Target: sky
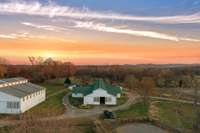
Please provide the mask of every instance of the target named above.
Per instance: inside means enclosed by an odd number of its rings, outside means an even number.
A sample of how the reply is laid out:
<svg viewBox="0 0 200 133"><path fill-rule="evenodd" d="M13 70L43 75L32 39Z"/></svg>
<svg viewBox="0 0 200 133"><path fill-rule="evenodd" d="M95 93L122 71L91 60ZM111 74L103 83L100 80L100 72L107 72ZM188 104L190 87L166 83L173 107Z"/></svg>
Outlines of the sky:
<svg viewBox="0 0 200 133"><path fill-rule="evenodd" d="M64 61L70 61L76 64L84 65L89 64L107 65L116 64L187 64L200 63L200 0L0 0L0 57L4 57L8 59L11 64L29 64L28 56L49 58L49 57Z"/></svg>

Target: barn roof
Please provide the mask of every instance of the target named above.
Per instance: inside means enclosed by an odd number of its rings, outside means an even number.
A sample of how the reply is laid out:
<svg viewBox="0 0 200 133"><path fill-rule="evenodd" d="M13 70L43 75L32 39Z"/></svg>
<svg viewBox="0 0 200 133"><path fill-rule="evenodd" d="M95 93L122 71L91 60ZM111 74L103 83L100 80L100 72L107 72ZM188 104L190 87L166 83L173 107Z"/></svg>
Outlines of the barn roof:
<svg viewBox="0 0 200 133"><path fill-rule="evenodd" d="M6 94L14 96L19 97L19 98L24 97L31 94L39 91L44 89L43 87L33 84L29 82L24 83L18 84L6 86L0 88L0 92L6 93ZM9 79L2 79L0 80L0 84L8 83L16 81L27 80L24 78L13 78Z"/></svg>
<svg viewBox="0 0 200 133"><path fill-rule="evenodd" d="M107 83L102 79L97 79L93 84L83 87L78 87L73 89L73 93L77 94L78 93L84 94L83 95L85 96L92 93L93 91L99 89L99 88L103 89L109 93L109 94L116 95L122 92L121 88L116 86L111 85Z"/></svg>
<svg viewBox="0 0 200 133"><path fill-rule="evenodd" d="M8 78L0 79L0 84L8 83L20 81L24 80L28 80L22 77L16 77L14 78Z"/></svg>

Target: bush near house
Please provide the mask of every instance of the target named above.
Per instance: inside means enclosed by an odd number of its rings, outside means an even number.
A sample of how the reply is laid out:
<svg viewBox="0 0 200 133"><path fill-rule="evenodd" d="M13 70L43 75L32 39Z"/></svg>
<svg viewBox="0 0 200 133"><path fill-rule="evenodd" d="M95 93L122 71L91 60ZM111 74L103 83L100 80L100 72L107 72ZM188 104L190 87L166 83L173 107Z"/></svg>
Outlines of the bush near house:
<svg viewBox="0 0 200 133"><path fill-rule="evenodd" d="M83 98L73 98L71 94L69 97L69 101L72 106L79 107L83 104Z"/></svg>
<svg viewBox="0 0 200 133"><path fill-rule="evenodd" d="M73 98L70 94L69 99L69 101L72 106L82 109L90 109L94 107L93 105L84 105L83 102L83 98Z"/></svg>

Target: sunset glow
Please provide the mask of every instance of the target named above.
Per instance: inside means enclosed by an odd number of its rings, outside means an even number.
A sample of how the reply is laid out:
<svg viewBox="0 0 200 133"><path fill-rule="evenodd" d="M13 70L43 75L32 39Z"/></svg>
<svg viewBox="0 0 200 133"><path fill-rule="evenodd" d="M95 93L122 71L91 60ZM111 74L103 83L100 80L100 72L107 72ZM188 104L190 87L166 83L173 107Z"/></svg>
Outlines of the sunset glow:
<svg viewBox="0 0 200 133"><path fill-rule="evenodd" d="M173 0L166 1L158 0L148 4L149 0L121 0L117 3L113 0L108 1L104 0L96 2L97 0L91 1L87 0L83 2L70 0L69 1L61 0L54 0L50 1L46 0L28 1L25 0L5 1L0 1L0 56L8 59L13 64L28 64L28 56L40 56L46 58L53 58L64 61L70 61L76 64L135 64L154 63L158 64L179 63L200 63L200 6L199 0L185 0L187 1Z"/></svg>

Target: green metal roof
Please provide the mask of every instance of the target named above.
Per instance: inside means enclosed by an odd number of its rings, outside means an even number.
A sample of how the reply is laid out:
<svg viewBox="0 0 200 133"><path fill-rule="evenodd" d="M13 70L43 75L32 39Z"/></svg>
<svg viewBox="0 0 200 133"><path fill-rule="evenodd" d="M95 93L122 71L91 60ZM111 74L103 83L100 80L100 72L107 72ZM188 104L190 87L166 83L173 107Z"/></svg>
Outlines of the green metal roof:
<svg viewBox="0 0 200 133"><path fill-rule="evenodd" d="M113 95L117 95L117 94L122 92L121 88L116 86L111 85L103 81L105 80L101 79L98 79L92 84L87 86L74 88L72 92L76 94L79 93L83 94L85 96L91 93L95 90L99 89L99 88L103 89L108 92L108 93Z"/></svg>

